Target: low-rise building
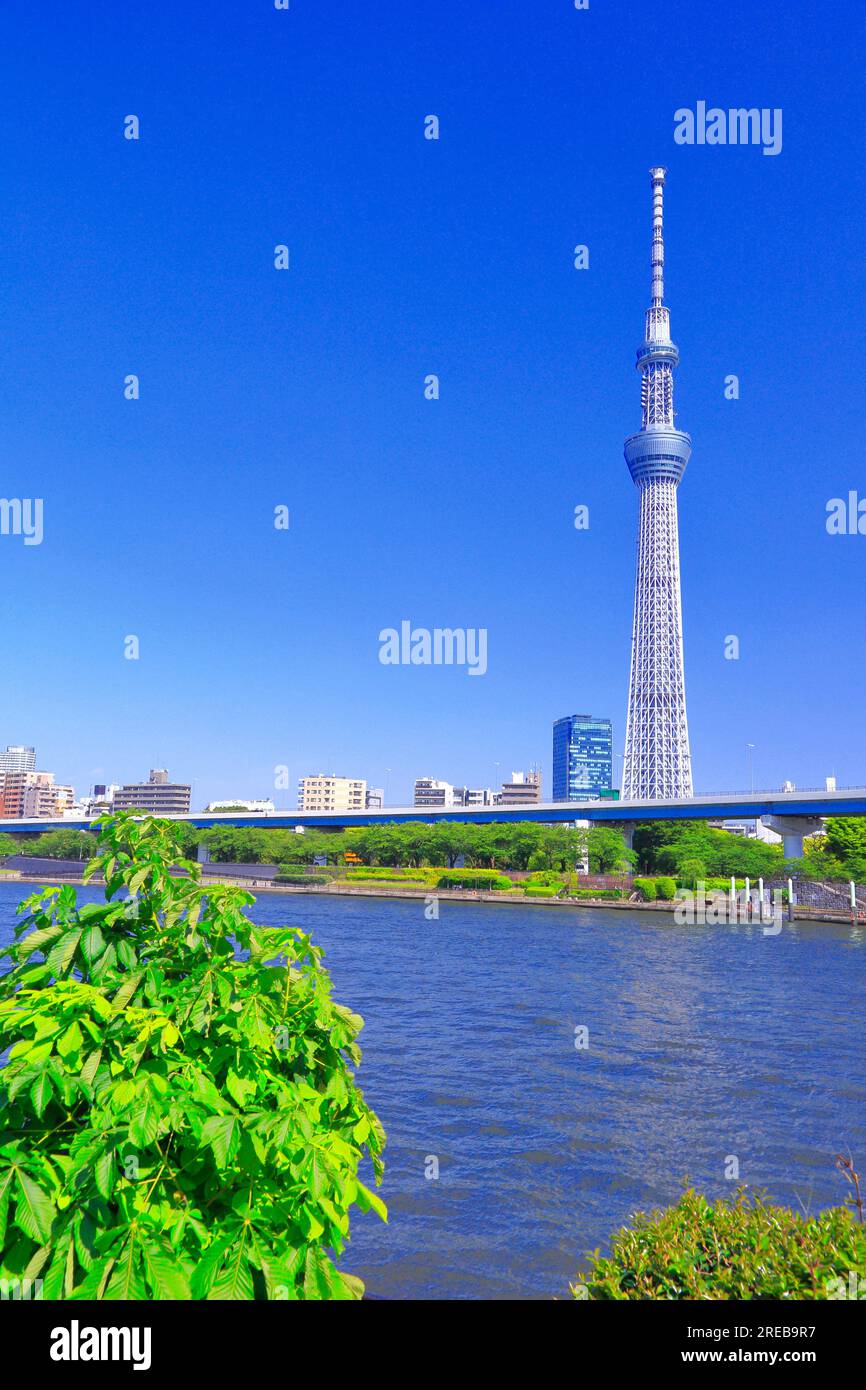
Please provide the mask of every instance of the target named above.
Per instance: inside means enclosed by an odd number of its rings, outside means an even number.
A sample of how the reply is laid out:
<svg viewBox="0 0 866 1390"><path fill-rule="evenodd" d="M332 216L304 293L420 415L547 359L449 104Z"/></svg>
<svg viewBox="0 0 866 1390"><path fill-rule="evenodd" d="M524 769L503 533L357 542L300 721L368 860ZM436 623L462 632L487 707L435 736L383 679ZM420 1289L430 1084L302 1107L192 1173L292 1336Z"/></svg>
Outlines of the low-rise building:
<svg viewBox="0 0 866 1390"><path fill-rule="evenodd" d="M215 813L225 813L235 811L254 814L273 814L275 810L274 802L270 799L252 799L231 798L209 802L205 811Z"/></svg>
<svg viewBox="0 0 866 1390"><path fill-rule="evenodd" d="M43 771L19 771L15 772L0 772L0 814L6 817L23 818L52 818L62 816L75 801L74 789L70 786L54 784L54 773Z"/></svg>
<svg viewBox="0 0 866 1390"><path fill-rule="evenodd" d="M157 815L184 815L189 813L191 798L191 784L174 784L169 782L167 769L151 769L148 782L122 785L115 793L113 799L113 809L117 811L126 810L148 812Z"/></svg>
<svg viewBox="0 0 866 1390"><path fill-rule="evenodd" d="M454 789L454 804L460 806L486 806L495 804L496 794L491 788L474 788L463 787Z"/></svg>
<svg viewBox="0 0 866 1390"><path fill-rule="evenodd" d="M96 817L107 813L113 810L114 796L120 789L119 784L94 784L88 795L81 798L82 816L87 817Z"/></svg>
<svg viewBox="0 0 866 1390"><path fill-rule="evenodd" d="M511 781L502 785L502 789L497 798L497 805L508 805L536 804L541 802L541 774L539 769L533 768L529 772L513 771Z"/></svg>
<svg viewBox="0 0 866 1390"><path fill-rule="evenodd" d="M367 785L365 780L341 777L321 773L300 779L298 809L307 812L349 811L354 810L363 811L365 807Z"/></svg>
<svg viewBox="0 0 866 1390"><path fill-rule="evenodd" d="M709 823L715 828L720 828L730 833L746 838L753 839L770 844L777 844L782 842L782 836L765 826L763 824L760 818L745 820L733 819Z"/></svg>

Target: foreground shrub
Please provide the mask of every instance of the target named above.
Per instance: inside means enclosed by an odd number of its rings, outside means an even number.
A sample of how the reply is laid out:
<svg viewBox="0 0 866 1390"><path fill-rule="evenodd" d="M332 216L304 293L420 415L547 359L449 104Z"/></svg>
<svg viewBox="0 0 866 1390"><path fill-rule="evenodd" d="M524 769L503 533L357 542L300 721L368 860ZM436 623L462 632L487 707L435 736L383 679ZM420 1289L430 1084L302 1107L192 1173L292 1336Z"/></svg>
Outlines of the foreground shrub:
<svg viewBox="0 0 866 1390"><path fill-rule="evenodd" d="M622 890L616 889L586 889L570 889L568 895L571 898L582 899L605 900L622 900L623 896Z"/></svg>
<svg viewBox="0 0 866 1390"><path fill-rule="evenodd" d="M197 865L181 859L174 828L165 822L120 816L101 822L100 853L91 868L105 877L106 904L78 905L73 887L47 888L22 904L29 914L7 952L14 966L0 981L0 1050L12 1048L0 1075L0 1277L42 1279L45 1299L347 1299L361 1296L360 1282L338 1271L328 1252L342 1254L352 1205L386 1216L384 1205L356 1176L366 1153L379 1181L384 1134L354 1081L361 1018L332 1001L320 952L298 928L256 928L242 912L255 898L242 889L199 882Z"/></svg>
<svg viewBox="0 0 866 1390"><path fill-rule="evenodd" d="M656 897L663 901L673 901L676 896L677 884L673 878L664 876L655 880Z"/></svg>
<svg viewBox="0 0 866 1390"><path fill-rule="evenodd" d="M635 877L633 881L633 889L641 894L644 901L653 901L658 897L656 881L654 879L642 877Z"/></svg>
<svg viewBox="0 0 866 1390"><path fill-rule="evenodd" d="M524 895L531 897L539 897L550 898L557 897L561 890L553 886L533 884L527 884L524 888Z"/></svg>
<svg viewBox="0 0 866 1390"><path fill-rule="evenodd" d="M674 1206L663 1212L635 1215L632 1228L623 1228L614 1238L610 1257L593 1256L593 1264L581 1284L571 1286L575 1297L603 1300L764 1299L821 1299L845 1297L852 1271L861 1286L866 1276L866 1227L845 1207L826 1209L812 1219L739 1193L732 1199L710 1204L699 1194L688 1189Z"/></svg>

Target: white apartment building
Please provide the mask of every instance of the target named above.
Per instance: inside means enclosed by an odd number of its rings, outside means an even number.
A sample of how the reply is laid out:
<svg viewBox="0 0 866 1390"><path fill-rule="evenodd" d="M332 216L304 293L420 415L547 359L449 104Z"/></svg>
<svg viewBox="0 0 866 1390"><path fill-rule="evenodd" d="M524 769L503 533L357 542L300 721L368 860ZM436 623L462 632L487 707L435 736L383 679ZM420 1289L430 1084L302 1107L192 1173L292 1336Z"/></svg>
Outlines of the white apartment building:
<svg viewBox="0 0 866 1390"><path fill-rule="evenodd" d="M299 788L298 809L305 812L352 811L361 811L365 810L367 784L366 780L341 777L321 773L300 779Z"/></svg>
<svg viewBox="0 0 866 1390"><path fill-rule="evenodd" d="M416 779L414 786L414 798L413 803L414 807L435 808L446 808L455 805L454 788L451 784L431 778Z"/></svg>
<svg viewBox="0 0 866 1390"><path fill-rule="evenodd" d="M455 787L448 783L429 778L415 780L414 789L414 807L439 808L470 806L484 806L494 804L495 793L488 788Z"/></svg>

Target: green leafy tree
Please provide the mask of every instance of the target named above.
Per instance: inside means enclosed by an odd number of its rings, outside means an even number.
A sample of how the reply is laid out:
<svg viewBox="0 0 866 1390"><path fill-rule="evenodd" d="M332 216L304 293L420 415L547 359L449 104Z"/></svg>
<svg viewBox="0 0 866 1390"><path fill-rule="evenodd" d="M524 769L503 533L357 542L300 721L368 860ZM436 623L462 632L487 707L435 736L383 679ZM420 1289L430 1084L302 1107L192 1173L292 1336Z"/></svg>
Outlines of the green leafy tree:
<svg viewBox="0 0 866 1390"><path fill-rule="evenodd" d="M665 848L675 843L685 833L694 828L695 823L687 820L673 820L669 821L656 821L635 825L633 837L633 848L637 857L637 864L641 873L653 874L665 867L660 858L660 852Z"/></svg>
<svg viewBox="0 0 866 1390"><path fill-rule="evenodd" d="M703 861L696 859L687 859L682 862L679 872L679 876L685 885L694 890L699 882L706 882L707 876L707 868Z"/></svg>
<svg viewBox="0 0 866 1390"><path fill-rule="evenodd" d="M431 827L427 846L428 862L438 866L453 867L457 858L468 853L471 847L471 827L459 822L439 822Z"/></svg>
<svg viewBox="0 0 866 1390"><path fill-rule="evenodd" d="M21 853L21 847L19 843L9 835L5 833L0 833L0 859L4 859L11 856Z"/></svg>
<svg viewBox="0 0 866 1390"><path fill-rule="evenodd" d="M593 825L585 832L587 844L590 872L596 874L614 874L628 871L636 859L635 852L627 847L621 833L617 830L603 825Z"/></svg>
<svg viewBox="0 0 866 1390"><path fill-rule="evenodd" d="M823 853L828 860L835 861L841 869L842 877L862 883L866 882L866 819L859 817L829 817L825 824L826 835L824 840Z"/></svg>
<svg viewBox="0 0 866 1390"><path fill-rule="evenodd" d="M206 848L213 862L224 863L259 863L270 862L274 847L272 840L273 832L255 827L242 827L218 824L201 833L200 840Z"/></svg>
<svg viewBox="0 0 866 1390"><path fill-rule="evenodd" d="M202 887L196 864L182 859L176 829L166 822L123 815L101 821L100 852L89 868L104 875L106 903L78 905L73 887L49 888L26 900L27 917L7 952L14 965L0 981L0 1051L12 1049L0 1076L0 1277L42 1278L45 1299L346 1299L360 1296L361 1283L335 1266L348 1238L351 1206L387 1217L382 1201L358 1177L360 1163L369 1157L378 1183L384 1134L354 1080L361 1018L333 1001L319 950L299 928L258 928L243 914L253 896L221 885Z"/></svg>
<svg viewBox="0 0 866 1390"><path fill-rule="evenodd" d="M29 857L45 857L58 859L83 860L92 858L97 852L97 839L92 833L71 829L60 828L27 840L17 852Z"/></svg>

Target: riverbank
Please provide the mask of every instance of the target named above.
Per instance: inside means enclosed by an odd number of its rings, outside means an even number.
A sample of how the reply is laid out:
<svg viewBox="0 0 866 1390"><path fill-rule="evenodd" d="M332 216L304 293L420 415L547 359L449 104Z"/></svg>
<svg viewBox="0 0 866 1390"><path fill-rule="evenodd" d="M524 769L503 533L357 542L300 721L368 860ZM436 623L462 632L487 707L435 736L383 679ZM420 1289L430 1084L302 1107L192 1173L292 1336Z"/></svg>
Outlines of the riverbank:
<svg viewBox="0 0 866 1390"><path fill-rule="evenodd" d="M628 912L675 913L678 903L669 901L645 902L596 898L527 897L523 892L493 891L462 889L436 889L399 887L393 884L361 885L335 879L327 884L295 885L279 884L271 880L208 875L208 883L245 888L257 894L313 896L331 898L417 900L424 906L433 900L546 908L586 908ZM2 875L0 882L17 882L30 886L60 886L64 884L84 885L84 877L77 875L25 875L18 871L11 871ZM799 905L795 905L792 916L797 920L851 925L851 914ZM744 924L758 920L742 916L737 919ZM90 879L90 886L101 886L101 879ZM866 929L866 921L858 924Z"/></svg>

